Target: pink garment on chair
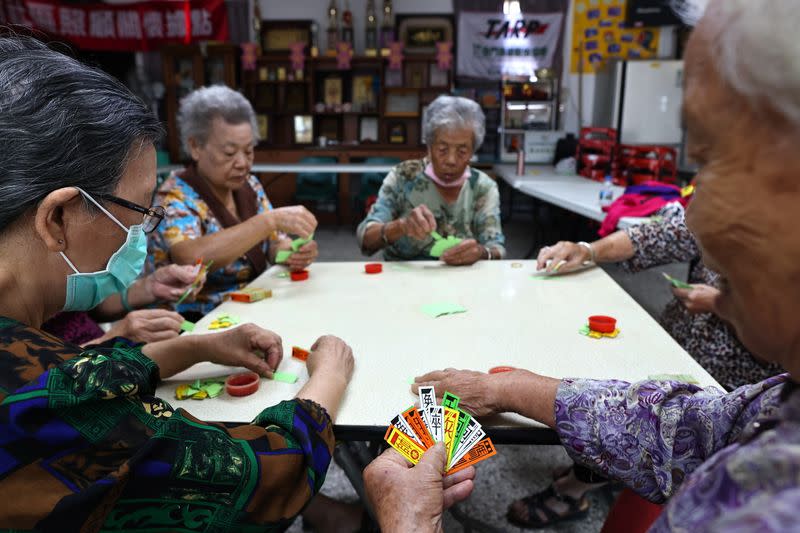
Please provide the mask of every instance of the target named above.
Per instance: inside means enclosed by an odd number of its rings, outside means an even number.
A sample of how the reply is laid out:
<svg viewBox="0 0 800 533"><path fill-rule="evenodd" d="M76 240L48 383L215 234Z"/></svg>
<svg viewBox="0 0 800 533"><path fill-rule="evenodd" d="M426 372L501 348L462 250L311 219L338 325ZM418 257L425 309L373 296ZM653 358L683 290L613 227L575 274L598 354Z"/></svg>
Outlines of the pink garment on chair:
<svg viewBox="0 0 800 533"><path fill-rule="evenodd" d="M681 189L673 185L653 181L649 181L638 185L626 188L625 193L604 209L607 213L598 232L601 237L605 237L616 230L619 220L624 217L644 217L652 215L665 205L672 202L680 202L685 208L689 199L681 197Z"/></svg>

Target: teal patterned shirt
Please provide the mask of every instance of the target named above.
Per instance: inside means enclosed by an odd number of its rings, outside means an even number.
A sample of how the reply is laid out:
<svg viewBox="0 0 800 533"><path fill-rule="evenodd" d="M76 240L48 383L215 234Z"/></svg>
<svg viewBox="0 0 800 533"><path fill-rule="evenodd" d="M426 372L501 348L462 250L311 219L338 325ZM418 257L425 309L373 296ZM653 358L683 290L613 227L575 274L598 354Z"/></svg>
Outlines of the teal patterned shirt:
<svg viewBox="0 0 800 533"><path fill-rule="evenodd" d="M470 169L472 175L464 184L455 203L449 204L442 198L435 185L423 172L429 160L405 160L388 173L382 185L376 202L358 228L357 235L359 245L363 248L363 238L367 227L375 223L385 223L407 216L416 206L425 205L432 211L437 223L437 232L445 237L452 236L466 239L471 238L483 245L492 247L505 256L505 238L501 229L499 194L496 182L480 170ZM386 261L431 259L429 254L434 242L432 236L422 241L404 236L384 249L384 257Z"/></svg>
<svg viewBox="0 0 800 533"><path fill-rule="evenodd" d="M250 425L202 421L153 395L159 379L158 366L124 338L83 349L10 319L0 317L0 496L0 530L69 532L269 532L285 530L323 484L335 442L329 416L320 406L308 400L284 401L261 412Z"/></svg>

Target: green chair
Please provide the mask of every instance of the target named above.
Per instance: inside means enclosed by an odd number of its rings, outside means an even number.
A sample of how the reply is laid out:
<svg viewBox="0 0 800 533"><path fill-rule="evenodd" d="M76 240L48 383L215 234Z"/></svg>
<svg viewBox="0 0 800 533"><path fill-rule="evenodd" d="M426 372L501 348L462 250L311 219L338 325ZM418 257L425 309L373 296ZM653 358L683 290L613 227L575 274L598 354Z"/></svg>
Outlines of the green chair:
<svg viewBox="0 0 800 533"><path fill-rule="evenodd" d="M367 204L371 197L377 196L384 179L387 173L373 172L369 173L360 174L360 186L357 194L354 199L354 212L362 217L366 216ZM379 165L396 165L402 161L397 158L387 157L370 157L365 160L363 164Z"/></svg>
<svg viewBox="0 0 800 533"><path fill-rule="evenodd" d="M307 203L315 204L318 208L321 205L333 205L338 221L339 217L338 194L338 175L334 173L322 172L301 172L297 174L296 185L295 202L300 204ZM305 157L300 160L300 164L337 164L337 159L330 157Z"/></svg>

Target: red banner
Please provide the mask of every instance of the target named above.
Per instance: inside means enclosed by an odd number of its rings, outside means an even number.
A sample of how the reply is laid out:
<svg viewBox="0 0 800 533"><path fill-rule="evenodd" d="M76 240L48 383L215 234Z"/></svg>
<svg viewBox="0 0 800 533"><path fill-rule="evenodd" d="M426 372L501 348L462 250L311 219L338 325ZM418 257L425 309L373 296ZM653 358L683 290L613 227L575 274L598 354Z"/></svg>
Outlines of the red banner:
<svg viewBox="0 0 800 533"><path fill-rule="evenodd" d="M196 0L154 1L122 5L100 4L62 4L55 0L0 0L0 19L7 23L31 27L75 44L78 48L90 50L141 51L156 49L161 45L179 43L187 44L200 41L227 41L229 37L228 15L224 0Z"/></svg>

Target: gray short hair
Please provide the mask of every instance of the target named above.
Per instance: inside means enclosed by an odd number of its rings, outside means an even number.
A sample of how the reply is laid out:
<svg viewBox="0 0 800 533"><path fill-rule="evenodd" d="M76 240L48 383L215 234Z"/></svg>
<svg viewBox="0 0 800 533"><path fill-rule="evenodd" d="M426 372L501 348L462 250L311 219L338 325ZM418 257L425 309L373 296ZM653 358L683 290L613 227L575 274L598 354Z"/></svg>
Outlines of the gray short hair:
<svg viewBox="0 0 800 533"><path fill-rule="evenodd" d="M800 43L795 35L800 22L800 7L795 0L673 0L675 8L687 24L694 25L702 18L712 47L711 53L718 73L729 86L757 106L766 105L778 112L796 127L800 127L800 61Z"/></svg>
<svg viewBox="0 0 800 533"><path fill-rule="evenodd" d="M148 143L156 143L163 133L158 119L147 106L118 81L102 71L92 68L53 50L32 38L12 35L0 36L0 232L5 231L10 225L55 189L78 186L94 197L114 192L129 160Z"/></svg>
<svg viewBox="0 0 800 533"><path fill-rule="evenodd" d="M455 128L465 128L473 130L473 151L477 151L482 144L485 136L485 117L483 111L477 103L464 97L441 95L434 100L427 108L423 120L423 138L426 145L430 147L434 141L435 135L440 129Z"/></svg>
<svg viewBox="0 0 800 533"><path fill-rule="evenodd" d="M182 145L186 155L190 154L189 139L193 138L203 146L207 142L212 122L217 116L232 125L250 123L253 134L254 142L258 142L258 129L254 111L250 103L242 94L223 85L216 85L198 89L185 96L181 101L177 120L180 131Z"/></svg>

